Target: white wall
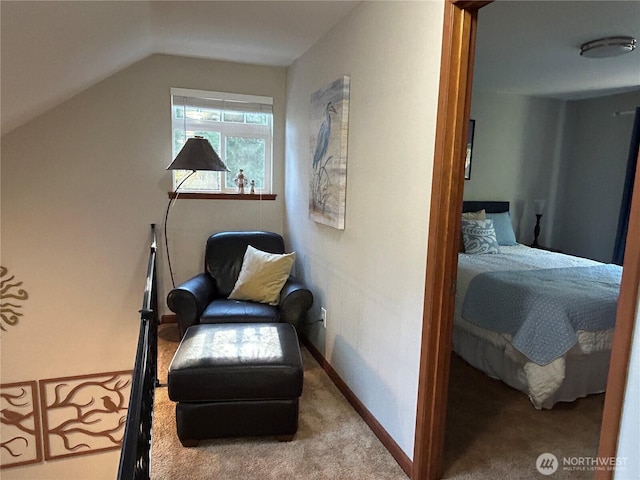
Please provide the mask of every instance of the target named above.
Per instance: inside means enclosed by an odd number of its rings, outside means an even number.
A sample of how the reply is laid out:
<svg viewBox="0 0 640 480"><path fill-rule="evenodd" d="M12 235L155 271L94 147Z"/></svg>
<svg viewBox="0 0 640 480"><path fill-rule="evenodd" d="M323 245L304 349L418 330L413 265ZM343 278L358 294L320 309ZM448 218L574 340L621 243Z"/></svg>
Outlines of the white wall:
<svg viewBox="0 0 640 480"><path fill-rule="evenodd" d="M472 97L471 118L476 120L472 159L471 179L464 182L464 200L494 200L509 201L514 231L519 242L529 244L533 241L533 230L535 223L533 201L540 198L548 202L541 224L540 244L548 245L553 223L549 220L553 214L552 203L559 154L558 145L561 140L564 105L562 101L515 95L499 94L474 91Z"/></svg>
<svg viewBox="0 0 640 480"><path fill-rule="evenodd" d="M563 154L563 165L559 182L557 227L553 243L568 253L610 263L613 253L634 117L630 115L614 117L613 112L633 110L640 104L640 89L639 91L593 99L568 102Z"/></svg>
<svg viewBox="0 0 640 480"><path fill-rule="evenodd" d="M298 255L298 273L313 290L316 299L310 319L318 318L321 305L328 310L327 330L318 324L308 327L306 333L348 385L410 458L413 448L429 210L442 30L443 6L442 2L362 2L351 14L290 67L287 82L287 98L285 218L287 235ZM308 219L308 187L311 156L310 105L311 94L344 75L351 76L346 206L346 228L341 232Z"/></svg>
<svg viewBox="0 0 640 480"><path fill-rule="evenodd" d="M636 312L636 317L629 363L619 437L618 442L617 457L625 464L618 467L614 476L616 480L624 480L640 478L640 410L638 406L640 402L640 327L640 296Z"/></svg>
<svg viewBox="0 0 640 480"><path fill-rule="evenodd" d="M218 230L259 228L283 232L285 69L166 56L152 56L122 71L2 137L2 264L22 282L30 297L24 303L24 317L2 334L2 383L123 370L133 367L149 242L149 224L154 223L161 229L171 183L170 173L164 169L171 162L170 86L272 96L274 100L274 190L279 199L271 202L178 200L170 216L170 233L173 263L177 283L201 271L206 235ZM2 478L114 478L119 452L3 470ZM158 252L162 275L160 297L163 309L168 284L163 250Z"/></svg>

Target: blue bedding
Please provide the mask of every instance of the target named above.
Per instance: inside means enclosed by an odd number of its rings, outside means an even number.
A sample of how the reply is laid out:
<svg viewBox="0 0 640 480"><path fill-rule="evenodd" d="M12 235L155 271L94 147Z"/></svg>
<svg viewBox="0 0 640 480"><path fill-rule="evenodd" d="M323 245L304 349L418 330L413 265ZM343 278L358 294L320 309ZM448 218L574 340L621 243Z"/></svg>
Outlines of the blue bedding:
<svg viewBox="0 0 640 480"><path fill-rule="evenodd" d="M614 327L622 268L616 265L597 265L591 266L513 271L496 271L477 274L470 282L463 304L462 314L465 319L481 327L512 336L512 345L536 364L545 365L567 352L577 341L576 330L597 331Z"/></svg>

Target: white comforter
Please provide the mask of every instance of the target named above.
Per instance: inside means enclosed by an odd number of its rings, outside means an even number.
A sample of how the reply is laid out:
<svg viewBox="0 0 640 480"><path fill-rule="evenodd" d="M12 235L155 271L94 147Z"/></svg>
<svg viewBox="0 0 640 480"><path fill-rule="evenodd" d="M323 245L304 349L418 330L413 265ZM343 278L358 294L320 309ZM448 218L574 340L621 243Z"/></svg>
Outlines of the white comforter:
<svg viewBox="0 0 640 480"><path fill-rule="evenodd" d="M565 375L565 359L567 355L591 353L611 349L613 329L595 332L577 331L578 343L563 356L544 366L534 364L512 346L510 335L497 333L480 327L464 319L461 313L463 301L471 279L481 273L492 271L540 269L599 265L596 261L532 248L522 245L500 246L501 254L472 255L460 253L459 260L454 323L456 327L488 341L505 352L511 359L523 365L529 388L529 395L533 404L538 408L561 384Z"/></svg>

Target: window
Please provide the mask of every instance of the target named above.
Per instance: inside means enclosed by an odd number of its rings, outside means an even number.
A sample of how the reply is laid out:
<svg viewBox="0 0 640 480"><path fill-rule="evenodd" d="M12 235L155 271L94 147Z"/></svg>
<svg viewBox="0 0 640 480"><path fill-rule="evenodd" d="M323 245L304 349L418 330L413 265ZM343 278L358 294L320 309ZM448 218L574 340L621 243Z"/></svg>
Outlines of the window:
<svg viewBox="0 0 640 480"><path fill-rule="evenodd" d="M171 92L172 104L172 133L173 159L176 156L188 138L198 135L208 139L228 168L230 172L198 171L180 188L180 192L223 193L234 193L238 190L233 180L241 168L248 179L255 181L255 193L271 193L272 181L272 98L257 96L172 88ZM190 171L177 170L173 172L173 190Z"/></svg>

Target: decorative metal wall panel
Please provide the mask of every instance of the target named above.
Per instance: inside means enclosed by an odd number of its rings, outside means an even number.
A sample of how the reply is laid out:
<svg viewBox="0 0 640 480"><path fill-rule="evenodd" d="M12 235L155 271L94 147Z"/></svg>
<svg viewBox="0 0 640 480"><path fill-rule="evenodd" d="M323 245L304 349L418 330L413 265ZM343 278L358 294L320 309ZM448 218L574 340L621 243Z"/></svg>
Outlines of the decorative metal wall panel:
<svg viewBox="0 0 640 480"><path fill-rule="evenodd" d="M41 424L39 412L37 383L34 381L14 383L0 385L0 421L2 425L0 439L0 468L5 468L42 462Z"/></svg>
<svg viewBox="0 0 640 480"><path fill-rule="evenodd" d="M5 326L15 326L23 315L22 308L22 303L29 298L28 293L22 288L23 282L15 279L15 275L9 275L8 269L4 266L0 266L0 330L6 331Z"/></svg>
<svg viewBox="0 0 640 480"><path fill-rule="evenodd" d="M51 379L40 381L40 392L43 427L45 460L92 453L120 448L123 435L128 406L132 371L115 372Z"/></svg>

